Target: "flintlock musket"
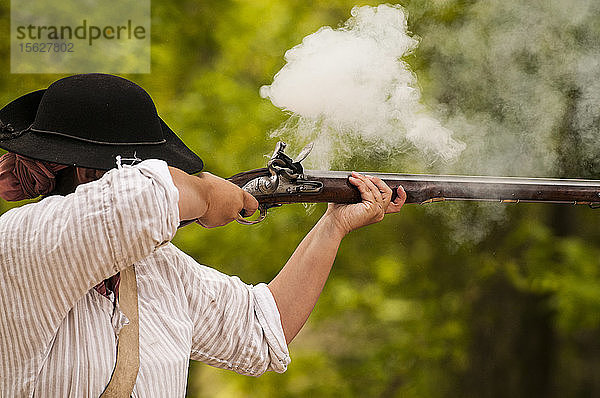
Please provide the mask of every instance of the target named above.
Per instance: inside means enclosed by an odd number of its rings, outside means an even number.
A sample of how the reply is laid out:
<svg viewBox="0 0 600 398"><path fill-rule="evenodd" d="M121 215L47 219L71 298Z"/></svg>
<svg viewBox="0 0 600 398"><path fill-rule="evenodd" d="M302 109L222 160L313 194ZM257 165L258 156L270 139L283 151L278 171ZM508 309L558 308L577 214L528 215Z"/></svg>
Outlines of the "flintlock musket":
<svg viewBox="0 0 600 398"><path fill-rule="evenodd" d="M585 204L594 208L600 206L600 180L533 178L478 176L377 173L364 173L370 175L379 177L391 187L394 193L392 200L395 199L397 186L401 185L407 194L406 203L424 204L445 201L491 201L507 203L532 202L570 204ZM255 220L238 219L241 224L256 224L266 217L268 209L290 203L311 203L328 202L344 204L361 202L359 190L348 182L351 173L347 171L332 171L304 170L301 163L308 155L312 148L312 144L307 145L294 160L284 153L286 143L278 142L275 150L266 167L237 174L228 179L253 195L259 202L260 216Z"/></svg>

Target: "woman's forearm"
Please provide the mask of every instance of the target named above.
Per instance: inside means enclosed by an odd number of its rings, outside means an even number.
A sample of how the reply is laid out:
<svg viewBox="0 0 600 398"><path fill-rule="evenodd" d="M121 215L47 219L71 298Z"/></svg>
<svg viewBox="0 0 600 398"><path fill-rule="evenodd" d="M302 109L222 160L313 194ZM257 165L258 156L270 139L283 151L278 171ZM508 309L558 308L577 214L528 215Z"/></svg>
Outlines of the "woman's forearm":
<svg viewBox="0 0 600 398"><path fill-rule="evenodd" d="M284 267L269 285L279 310L283 329L287 344L293 339L307 320L320 294L327 279L342 239L347 233L360 227L381 221L386 213L394 213L400 210L407 196L402 187L398 187L396 200L391 202L392 190L378 177L369 177L353 172L349 179L350 184L355 185L361 194L362 202L348 205L329 204L327 212L303 240Z"/></svg>
<svg viewBox="0 0 600 398"><path fill-rule="evenodd" d="M291 342L305 323L314 307L327 279L339 247L341 240L345 234L336 224L330 214L326 213L312 229L303 240L280 272L268 285L273 295L279 310L284 333L287 343Z"/></svg>

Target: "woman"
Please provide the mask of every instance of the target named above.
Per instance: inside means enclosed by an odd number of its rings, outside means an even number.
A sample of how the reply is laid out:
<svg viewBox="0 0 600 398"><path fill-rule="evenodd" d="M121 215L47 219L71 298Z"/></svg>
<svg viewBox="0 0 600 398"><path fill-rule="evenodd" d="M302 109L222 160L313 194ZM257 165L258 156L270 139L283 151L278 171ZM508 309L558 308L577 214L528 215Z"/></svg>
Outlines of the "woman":
<svg viewBox="0 0 600 398"><path fill-rule="evenodd" d="M295 251L278 275L267 285L252 286L201 265L169 243L182 220L195 220L207 229L226 224L257 209L256 199L230 182L205 172L192 176L203 168L202 160L189 150L158 116L149 94L132 82L109 74L75 75L55 82L48 88L18 98L0 110L0 147L10 151L0 159L0 196L11 201L51 194L41 201L14 209L0 216L0 265L2 269L0 304L0 387L3 396L130 396L162 397L184 396L189 358L248 375L259 375L268 369L283 373L290 361L287 346L308 318L328 276L342 237L354 229L381 220L386 212L399 212L406 194L400 189L397 201L390 203L392 190L380 180L354 173L349 181L360 190L363 202L349 206L332 205ZM121 165L131 159L144 160L133 166Z"/></svg>

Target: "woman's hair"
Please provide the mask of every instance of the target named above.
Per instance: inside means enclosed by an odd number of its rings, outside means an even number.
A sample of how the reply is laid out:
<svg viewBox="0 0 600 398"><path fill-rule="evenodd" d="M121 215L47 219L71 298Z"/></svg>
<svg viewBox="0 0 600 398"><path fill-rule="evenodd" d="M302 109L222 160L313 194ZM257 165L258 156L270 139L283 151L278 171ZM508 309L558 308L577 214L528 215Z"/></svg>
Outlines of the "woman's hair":
<svg viewBox="0 0 600 398"><path fill-rule="evenodd" d="M0 157L0 197L8 201L16 201L35 198L41 195L46 195L52 193L62 193L72 187L73 180L74 168L49 162L39 161L9 152Z"/></svg>

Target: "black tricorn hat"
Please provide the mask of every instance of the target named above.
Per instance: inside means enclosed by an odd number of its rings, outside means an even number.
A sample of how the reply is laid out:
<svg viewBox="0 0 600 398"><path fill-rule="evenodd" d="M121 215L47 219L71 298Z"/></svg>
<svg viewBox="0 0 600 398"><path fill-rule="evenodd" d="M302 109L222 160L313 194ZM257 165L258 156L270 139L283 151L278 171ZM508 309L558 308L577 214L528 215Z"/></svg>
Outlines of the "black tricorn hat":
<svg viewBox="0 0 600 398"><path fill-rule="evenodd" d="M124 159L162 159L171 166L179 168L191 174L198 172L203 168L203 161L186 146L158 115L152 99L144 89L127 79L107 74L80 74L58 80L45 89L32 92L15 99L0 110L0 147L8 151L35 159L68 165L105 170L115 168L117 155Z"/></svg>

